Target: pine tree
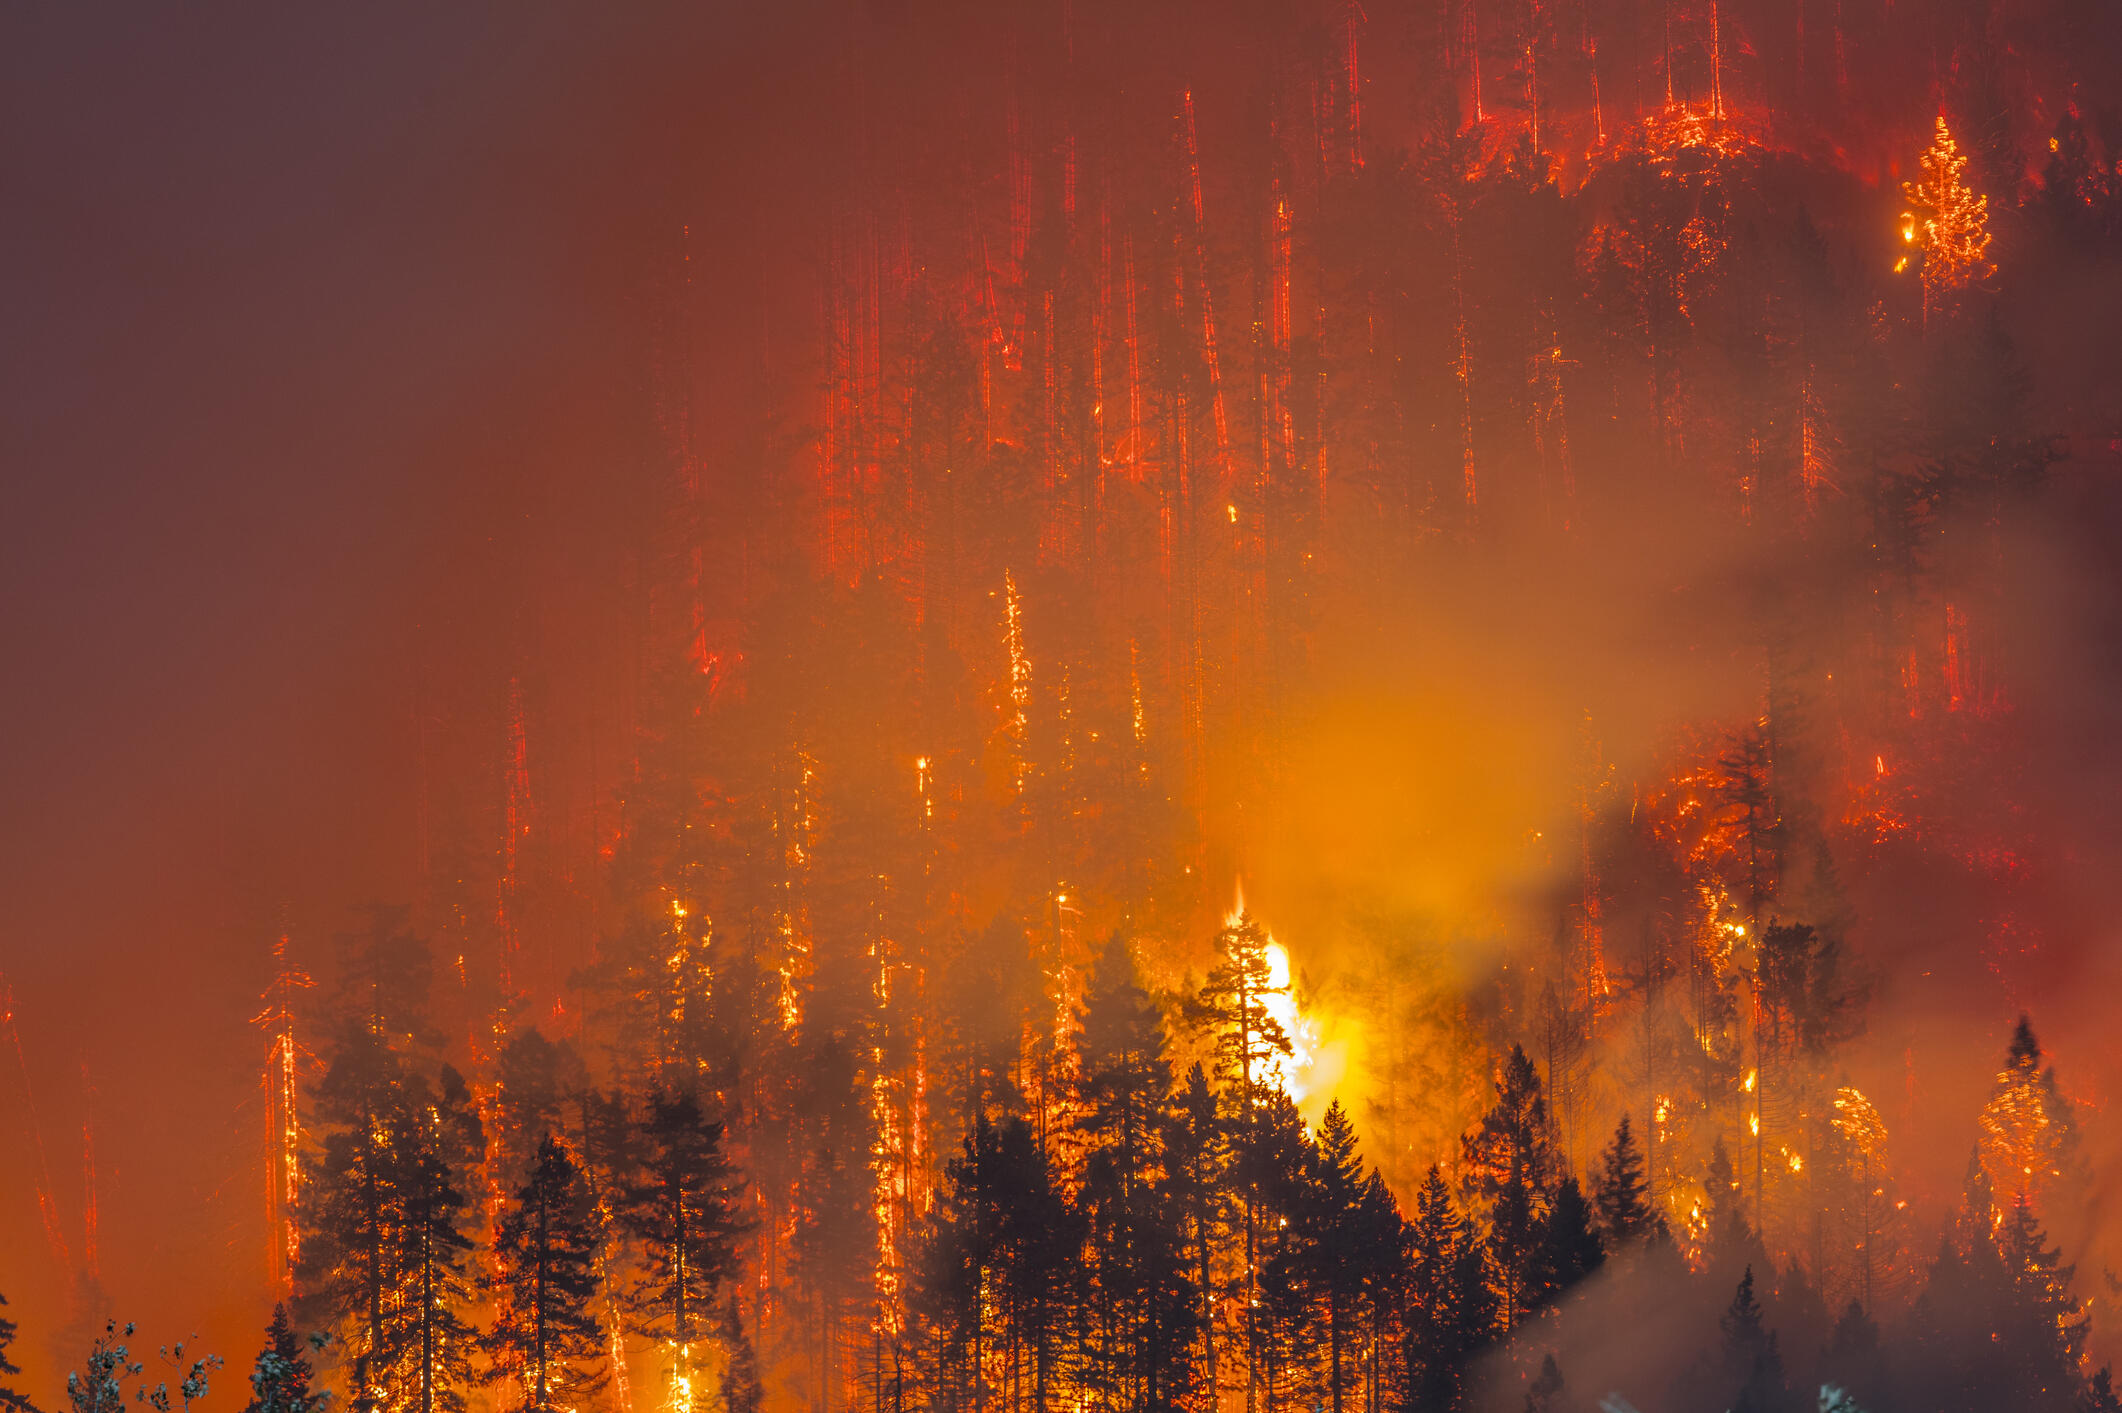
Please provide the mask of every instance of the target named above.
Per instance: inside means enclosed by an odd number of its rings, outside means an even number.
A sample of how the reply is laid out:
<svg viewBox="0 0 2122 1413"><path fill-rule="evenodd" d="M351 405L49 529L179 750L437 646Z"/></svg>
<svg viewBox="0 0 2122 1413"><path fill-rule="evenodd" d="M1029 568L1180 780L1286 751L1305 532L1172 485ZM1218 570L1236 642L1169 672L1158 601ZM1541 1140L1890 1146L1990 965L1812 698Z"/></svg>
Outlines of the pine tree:
<svg viewBox="0 0 2122 1413"><path fill-rule="evenodd" d="M736 1296L731 1294L724 1307L720 1334L726 1355L716 1400L722 1413L762 1413L764 1396L755 1349L744 1327Z"/></svg>
<svg viewBox="0 0 2122 1413"><path fill-rule="evenodd" d="M1479 1126L1462 1143L1471 1189L1487 1207L1499 1309L1506 1328L1515 1325L1531 1307L1533 1294L1530 1283L1533 1257L1544 1231L1555 1164L1547 1108L1539 1076L1521 1047L1514 1046L1495 1081L1495 1100Z"/></svg>
<svg viewBox="0 0 2122 1413"><path fill-rule="evenodd" d="M1492 1338L1498 1317L1483 1244L1456 1209L1439 1168L1433 1165L1427 1174L1408 1225L1403 1330L1407 1405L1428 1413L1452 1413L1465 1403L1467 1361Z"/></svg>
<svg viewBox="0 0 2122 1413"><path fill-rule="evenodd" d="M1108 943L1093 972L1081 1041L1085 1096L1091 1107L1082 1124L1090 1143L1079 1201L1093 1251L1087 1379L1105 1400L1129 1410L1168 1408L1189 1383L1199 1319L1199 1296L1188 1268L1185 1174L1168 1172L1166 1145L1174 1135L1170 1071L1157 1010L1140 987L1127 947L1116 939Z"/></svg>
<svg viewBox="0 0 2122 1413"><path fill-rule="evenodd" d="M477 1337L463 1313L472 1297L465 1265L473 1244L461 1227L468 1203L458 1184L458 1165L452 1161L455 1137L432 1110L395 1121L391 1138L400 1219L396 1232L394 1300L385 1317L389 1348L395 1356L392 1375L402 1405L419 1413L462 1413L473 1376L470 1359Z"/></svg>
<svg viewBox="0 0 2122 1413"><path fill-rule="evenodd" d="M683 1351L712 1328L720 1285L733 1269L740 1225L735 1208L738 1181L723 1150L724 1125L707 1118L692 1093L652 1095L639 1135L642 1151L639 1173L624 1192L619 1220L642 1248L644 1265L628 1296L636 1333L665 1341Z"/></svg>
<svg viewBox="0 0 2122 1413"><path fill-rule="evenodd" d="M1613 1139L1602 1155L1599 1172L1595 1181L1594 1200L1600 1227L1609 1248L1617 1252L1632 1247L1649 1235L1653 1216L1646 1197L1647 1189L1643 1158L1632 1131L1630 1116L1624 1113L1617 1124Z"/></svg>
<svg viewBox="0 0 2122 1413"><path fill-rule="evenodd" d="M600 1229L588 1186L570 1152L548 1133L539 1145L530 1173L497 1223L492 1245L496 1274L486 1282L497 1294L493 1325L482 1340L496 1377L513 1379L521 1399L511 1405L535 1413L578 1406L604 1384L604 1331L598 1315Z"/></svg>
<svg viewBox="0 0 2122 1413"><path fill-rule="evenodd" d="M1718 1324L1723 1337L1722 1362L1727 1386L1736 1389L1730 1406L1734 1413L1774 1413L1788 1400L1776 1335L1765 1328L1763 1308L1755 1295L1754 1271L1750 1265L1744 1272L1730 1304Z"/></svg>
<svg viewBox="0 0 2122 1413"><path fill-rule="evenodd" d="M22 1371L9 1360L7 1351L17 1336L17 1324L11 1319L0 1315L0 1375L15 1376ZM12 1388L0 1385L0 1413L40 1413L27 1396ZM5 1308L7 1302L4 1295L0 1295L0 1308Z"/></svg>
<svg viewBox="0 0 2122 1413"><path fill-rule="evenodd" d="M1930 147L1919 157L1919 178L1902 186L1912 209L1903 215L1903 239L1922 253L1922 280L1925 314L1948 309L1958 293L1995 270L1987 255L1991 239L1987 226L1987 198L1968 187L1962 180L1968 159L1960 153L1941 113Z"/></svg>
<svg viewBox="0 0 2122 1413"><path fill-rule="evenodd" d="M2016 1196L1996 1235L1997 1251L2009 1289L2008 1315L2001 1333L2001 1353L2011 1364L2027 1406L2056 1399L2074 1387L2089 1320L2071 1290L2074 1267L2061 1263L2058 1251L2046 1245L2046 1237L2026 1196Z"/></svg>
<svg viewBox="0 0 2122 1413"><path fill-rule="evenodd" d="M1317 1281L1325 1299L1328 1346L1328 1392L1333 1413L1343 1413L1344 1398L1355 1378L1354 1356L1357 1338L1365 1323L1366 1303L1375 1298L1382 1278L1381 1250L1371 1226L1376 1218L1352 1123L1339 1103L1334 1102L1322 1120L1316 1141L1315 1178L1307 1222L1315 1233L1314 1257Z"/></svg>
<svg viewBox="0 0 2122 1413"><path fill-rule="evenodd" d="M2074 1174L2078 1145L2075 1118L2070 1102L2059 1092L2053 1067L2043 1067L2043 1052L2026 1016L2019 1017L2003 1068L1998 1074L1980 1118L1980 1160L1994 1199L2000 1201L2021 1195L2038 1204L2058 1183Z"/></svg>
<svg viewBox="0 0 2122 1413"><path fill-rule="evenodd" d="M1543 1356L1541 1369L1528 1389L1524 1407L1526 1413L1559 1413L1566 1385L1552 1352Z"/></svg>
<svg viewBox="0 0 2122 1413"><path fill-rule="evenodd" d="M250 1379L253 1394L243 1413L321 1413L329 1405L330 1392L310 1389L313 1369L304 1352L304 1342L294 1334L285 1303L276 1305L265 1346L257 1356ZM323 1337L314 1335L309 1343L319 1349L323 1348Z"/></svg>
<svg viewBox="0 0 2122 1413"><path fill-rule="evenodd" d="M1529 1286L1533 1303L1550 1306L1604 1263L1606 1251L1593 1222L1591 1211L1574 1176L1565 1178L1558 1184L1545 1221L1541 1239L1533 1257Z"/></svg>
<svg viewBox="0 0 2122 1413"><path fill-rule="evenodd" d="M1199 1305L1195 1325L1199 1333L1200 1371L1206 1386L1217 1387L1218 1369L1214 1312L1219 1293L1214 1273L1214 1247L1227 1198L1223 1176L1228 1164L1227 1136L1218 1120L1215 1098L1203 1067L1197 1063L1191 1066L1176 1100L1163 1142L1166 1159L1166 1200L1180 1225L1184 1262Z"/></svg>

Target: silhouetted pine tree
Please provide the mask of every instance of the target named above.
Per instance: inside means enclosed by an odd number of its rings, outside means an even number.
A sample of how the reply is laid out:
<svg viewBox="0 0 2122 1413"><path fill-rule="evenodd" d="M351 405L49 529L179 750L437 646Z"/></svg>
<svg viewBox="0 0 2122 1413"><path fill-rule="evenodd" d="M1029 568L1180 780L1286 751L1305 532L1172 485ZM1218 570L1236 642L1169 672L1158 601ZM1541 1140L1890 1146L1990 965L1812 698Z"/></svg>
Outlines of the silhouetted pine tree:
<svg viewBox="0 0 2122 1413"><path fill-rule="evenodd" d="M1591 1212L1575 1177L1565 1177L1558 1185L1544 1224L1539 1245L1533 1255L1528 1285L1536 1305L1551 1305L1603 1263L1607 1252L1593 1223Z"/></svg>
<svg viewBox="0 0 2122 1413"><path fill-rule="evenodd" d="M1617 1253L1633 1246L1649 1235L1653 1215L1647 1201L1647 1185L1642 1154L1634 1138L1629 1115L1622 1114L1612 1140L1602 1154L1593 1196L1599 1227L1609 1248Z"/></svg>
<svg viewBox="0 0 2122 1413"><path fill-rule="evenodd" d="M7 1351L17 1336L17 1324L11 1319L0 1315L0 1375L17 1376L22 1371L9 1360ZM0 1413L40 1413L27 1396L12 1388L0 1385ZM8 1305L5 1296L0 1294L0 1309Z"/></svg>
<svg viewBox="0 0 2122 1413"><path fill-rule="evenodd" d="M716 1400L723 1413L761 1413L765 1397L754 1346L744 1327L736 1297L733 1293L724 1306L720 1335L726 1353Z"/></svg>
<svg viewBox="0 0 2122 1413"><path fill-rule="evenodd" d="M1532 1265L1544 1231L1555 1166L1547 1108L1539 1076L1521 1047L1514 1046L1495 1082L1495 1100L1475 1131L1465 1136L1462 1144L1470 1189L1486 1207L1498 1310L1506 1329L1516 1324L1533 1305Z"/></svg>
<svg viewBox="0 0 2122 1413"><path fill-rule="evenodd" d="M1430 1167L1408 1224L1407 1266L1402 1313L1407 1406L1428 1413L1451 1413L1465 1405L1467 1362L1493 1337L1497 1322L1494 1283L1487 1268L1486 1246L1456 1209L1438 1166Z"/></svg>
<svg viewBox="0 0 2122 1413"><path fill-rule="evenodd" d="M1081 1042L1085 1094L1091 1109L1082 1123L1090 1146L1079 1201L1092 1249L1085 1378L1101 1397L1127 1410L1168 1409L1190 1382L1200 1316L1199 1297L1188 1267L1186 1212L1181 1198L1185 1175L1167 1171L1165 1146L1173 1125L1170 1072L1157 1011L1141 988L1125 944L1109 941L1093 972Z"/></svg>
<svg viewBox="0 0 2122 1413"><path fill-rule="evenodd" d="M643 1266L627 1297L635 1332L684 1347L700 1340L712 1327L720 1285L732 1269L740 1223L734 1207L738 1180L723 1151L723 1124L706 1118L695 1095L660 1093L652 1096L639 1129L640 1165L621 1195L620 1222L640 1246Z"/></svg>
<svg viewBox="0 0 2122 1413"><path fill-rule="evenodd" d="M396 1229L393 1300L386 1312L387 1345L394 1356L389 1370L399 1404L418 1413L461 1413L472 1378L471 1354L477 1336L464 1316L471 1295L465 1267L472 1243L461 1227L467 1205L450 1152L452 1135L431 1113L402 1116L392 1125L391 1144L400 1219Z"/></svg>
<svg viewBox="0 0 2122 1413"><path fill-rule="evenodd" d="M305 1343L320 1349L324 1340L319 1335L306 1342L294 1334L285 1303L276 1304L265 1345L256 1358L250 1378L252 1396L243 1413L322 1413L332 1397L328 1391L310 1389L313 1369L304 1351Z"/></svg>
<svg viewBox="0 0 2122 1413"><path fill-rule="evenodd" d="M492 1328L482 1342L492 1362L494 1376L515 1379L521 1390L520 1407L533 1413L578 1406L604 1384L604 1331L598 1303L600 1227L588 1185L569 1151L548 1133L539 1146L530 1174L496 1224L493 1247L496 1274L486 1283L498 1293Z"/></svg>

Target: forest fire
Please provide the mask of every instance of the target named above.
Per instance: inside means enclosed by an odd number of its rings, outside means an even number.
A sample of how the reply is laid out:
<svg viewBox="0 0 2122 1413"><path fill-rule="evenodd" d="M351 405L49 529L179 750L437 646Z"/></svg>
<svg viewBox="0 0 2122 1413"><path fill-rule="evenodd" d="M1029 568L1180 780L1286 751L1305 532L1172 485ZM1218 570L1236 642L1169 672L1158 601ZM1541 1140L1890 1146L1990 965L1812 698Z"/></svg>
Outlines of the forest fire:
<svg viewBox="0 0 2122 1413"><path fill-rule="evenodd" d="M257 1356L247 1412L599 1413L1904 1413L2111 1413L2122 1328L2112 1025L2121 781L2122 459L2122 19L2088 0L1611 0L958 5L896 0L811 12L530 0L505 45L445 17L153 20L153 45L66 13L24 28L22 205L55 294L24 300L23 416L22 604L51 605L4 723L23 748L1 980L0 1413L237 1407L218 1360L173 1345L155 1389L126 1315ZM85 645L123 635L127 680L98 687Z"/></svg>

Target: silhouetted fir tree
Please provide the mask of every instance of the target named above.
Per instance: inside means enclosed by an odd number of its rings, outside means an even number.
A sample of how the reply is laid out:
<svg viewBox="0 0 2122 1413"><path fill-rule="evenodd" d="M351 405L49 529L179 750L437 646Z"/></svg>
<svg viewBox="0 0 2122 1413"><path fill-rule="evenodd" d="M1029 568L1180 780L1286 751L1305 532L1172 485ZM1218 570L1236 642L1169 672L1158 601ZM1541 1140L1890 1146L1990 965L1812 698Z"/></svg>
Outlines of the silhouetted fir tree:
<svg viewBox="0 0 2122 1413"><path fill-rule="evenodd" d="M1629 1115L1622 1114L1611 1142L1602 1154L1593 1194L1599 1227L1609 1248L1617 1253L1636 1245L1649 1235L1653 1215L1647 1200L1647 1185L1642 1154L1634 1138Z"/></svg>
<svg viewBox="0 0 2122 1413"><path fill-rule="evenodd" d="M1980 1118L1979 1156L1994 1199L2000 1203L2018 1194L2038 1200L2058 1183L2075 1174L2079 1146L2073 1108L2058 1088L2053 1066L2043 1066L2043 1052L2026 1015L2018 1019L2003 1069L1998 1074Z"/></svg>
<svg viewBox="0 0 2122 1413"><path fill-rule="evenodd" d="M1216 1385L1218 1370L1214 1308L1219 1294L1214 1277L1215 1244L1225 1208L1224 1173L1228 1163L1227 1136L1219 1120L1215 1098L1202 1065L1192 1065L1176 1098L1164 1138L1167 1198L1180 1224L1183 1257L1198 1305L1201 1377L1212 1387Z"/></svg>
<svg viewBox="0 0 2122 1413"><path fill-rule="evenodd" d="M2075 1268L2060 1262L2058 1251L2046 1245L2046 1237L2026 1196L2019 1194L1998 1228L1995 1241L2010 1296L2001 1335L2002 1349L2018 1380L2020 1395L2031 1404L2052 1402L2076 1387L2082 1347L2090 1321L2070 1288Z"/></svg>
<svg viewBox="0 0 2122 1413"><path fill-rule="evenodd" d="M755 1347L744 1327L736 1296L732 1294L725 1303L720 1330L725 1357L715 1400L723 1413L761 1413L765 1397Z"/></svg>
<svg viewBox="0 0 2122 1413"><path fill-rule="evenodd" d="M1455 1206L1439 1167L1430 1167L1409 1220L1402 1314L1406 1406L1422 1413L1450 1413L1465 1406L1467 1361L1494 1336L1498 1315L1484 1244Z"/></svg>
<svg viewBox="0 0 2122 1413"><path fill-rule="evenodd" d="M915 1265L911 1305L918 1328L926 1401L948 1413L985 1406L988 1390L986 1367L1000 1343L989 1344L988 1290L999 1282L1005 1261L998 1183L1000 1137L996 1126L983 1114L976 1117L957 1154L947 1162L924 1227Z"/></svg>
<svg viewBox="0 0 2122 1413"><path fill-rule="evenodd" d="M311 1390L313 1370L304 1347L322 1348L322 1336L314 1336L307 1342L294 1334L285 1302L276 1304L265 1345L256 1358L250 1378L252 1396L243 1413L322 1413L332 1398L328 1390Z"/></svg>
<svg viewBox="0 0 2122 1413"><path fill-rule="evenodd" d="M0 1315L0 1375L15 1376L22 1371L9 1360L8 1351L17 1335L17 1324L11 1319ZM12 1388L0 1385L0 1413L40 1413L27 1396ZM4 1308L8 1303L4 1295L0 1295L0 1308Z"/></svg>
<svg viewBox="0 0 2122 1413"><path fill-rule="evenodd" d="M1078 1216L1054 1185L1047 1159L1027 1124L1015 1119L1004 1125L1001 1135L1002 1175L1002 1237L1008 1257L1003 1288L1025 1364L1020 1379L1029 1379L1030 1406L1038 1413L1048 1412L1082 1295L1082 1237Z"/></svg>
<svg viewBox="0 0 2122 1413"><path fill-rule="evenodd" d="M1092 1148L1112 1154L1111 1168L1126 1196L1155 1163L1170 1100L1171 1077L1161 1020L1155 1005L1140 986L1131 952L1118 936L1109 940L1093 968L1080 1040L1084 1096L1090 1107L1083 1123Z"/></svg>
<svg viewBox="0 0 2122 1413"><path fill-rule="evenodd" d="M1514 1046L1495 1081L1495 1100L1475 1130L1464 1137L1462 1145L1470 1189L1486 1207L1499 1315L1507 1329L1516 1324L1533 1305L1532 1264L1546 1221L1555 1164L1548 1113L1539 1076L1521 1047Z"/></svg>
<svg viewBox="0 0 2122 1413"><path fill-rule="evenodd" d="M498 1293L492 1325L482 1342L492 1362L493 1377L513 1379L522 1392L519 1407L534 1413L579 1406L604 1383L604 1331L598 1302L600 1226L587 1182L568 1150L549 1133L541 1142L528 1177L498 1219L493 1242L494 1275L486 1283Z"/></svg>
<svg viewBox="0 0 2122 1413"><path fill-rule="evenodd" d="M363 1084L359 1109L326 1134L321 1154L309 1168L300 1210L302 1241L296 1310L303 1321L342 1331L342 1345L357 1364L355 1397L381 1387L397 1362L391 1311L399 1293L400 1236L405 1224L402 1138L408 1120L399 1107L423 1099L426 1086L397 1077L390 1091ZM349 1037L355 1064L367 1064L374 1057L373 1035L363 1027ZM344 1049L327 1076L326 1087L349 1055Z"/></svg>
<svg viewBox="0 0 2122 1413"><path fill-rule="evenodd" d="M1340 1104L1335 1101L1322 1119L1316 1139L1315 1175L1306 1220L1313 1233L1312 1263L1325 1305L1328 1398L1334 1413L1343 1413L1345 1396L1355 1381L1357 1343L1366 1325L1366 1302L1375 1296L1380 1277L1381 1243L1354 1128Z"/></svg>
<svg viewBox="0 0 2122 1413"><path fill-rule="evenodd" d="M2113 1387L2110 1367L2105 1364L2088 1379L2076 1402L2075 1413L2122 1413L2122 1396L2118 1396Z"/></svg>
<svg viewBox="0 0 2122 1413"><path fill-rule="evenodd" d="M922 1327L929 1398L936 1407L952 1410L983 1406L989 1394L988 1369L1001 1367L1016 1400L1043 1409L1050 1395L1078 1285L1080 1243L1072 1216L1051 1184L1044 1157L1024 1120L1012 1116L998 1125L981 1116L947 1167L921 1243L913 1305Z"/></svg>
<svg viewBox="0 0 2122 1413"><path fill-rule="evenodd" d="M1524 1405L1525 1413L1561 1413L1566 1385L1552 1352L1543 1355L1541 1368L1528 1389Z"/></svg>
<svg viewBox="0 0 2122 1413"><path fill-rule="evenodd" d="M1551 1305L1602 1265L1607 1253L1593 1222L1590 1208L1575 1177L1565 1177L1557 1186L1544 1223L1540 1242L1533 1256L1528 1285L1535 1305Z"/></svg>
<svg viewBox="0 0 2122 1413"><path fill-rule="evenodd" d="M1858 1301L1852 1299L1836 1321L1824 1353L1824 1372L1833 1383L1846 1387L1857 1400L1868 1405L1875 1401L1886 1382L1882 1358L1879 1326Z"/></svg>
<svg viewBox="0 0 2122 1413"><path fill-rule="evenodd" d="M1180 1197L1186 1177L1167 1168L1165 1148L1174 1120L1163 1034L1157 1011L1136 980L1132 956L1117 938L1109 942L1094 968L1081 1040L1084 1094L1091 1108L1082 1124L1090 1144L1079 1202L1092 1247L1092 1260L1086 1378L1101 1395L1123 1409L1167 1409L1187 1384L1200 1317L1198 1292L1188 1270L1187 1223Z"/></svg>
<svg viewBox="0 0 2122 1413"><path fill-rule="evenodd" d="M450 1136L429 1114L401 1116L393 1125L391 1136L400 1218L396 1231L394 1299L385 1316L396 1396L403 1406L421 1413L461 1413L472 1378L471 1356L477 1336L463 1314L471 1298L465 1263L473 1244L461 1227L467 1204L448 1152Z"/></svg>
<svg viewBox="0 0 2122 1413"><path fill-rule="evenodd" d="M693 1093L653 1094L639 1126L640 1162L617 1207L621 1224L639 1246L643 1265L626 1298L635 1333L684 1347L696 1343L712 1328L720 1285L732 1271L740 1223L735 1206L739 1182L723 1150L724 1125L707 1117Z"/></svg>
<svg viewBox="0 0 2122 1413"><path fill-rule="evenodd" d="M1734 1413L1776 1413L1789 1402L1776 1335L1765 1328L1763 1308L1756 1296L1753 1268L1748 1267L1738 1283L1733 1299L1718 1324L1722 1335L1721 1364L1725 1386L1733 1389L1731 1407Z"/></svg>
<svg viewBox="0 0 2122 1413"><path fill-rule="evenodd" d="M1213 1039L1216 1073L1236 1154L1234 1200L1237 1213L1238 1267L1241 1290L1233 1293L1244 1325L1249 1410L1257 1400L1261 1343L1256 1325L1259 1305L1254 1285L1262 1264L1259 1253L1261 1197L1255 1179L1260 1165L1245 1161L1270 1085L1268 1072L1288 1059L1292 1047L1281 1025L1266 1008L1267 997L1285 990L1274 985L1267 930L1243 913L1215 939L1219 957L1193 1001L1193 1014Z"/></svg>
<svg viewBox="0 0 2122 1413"><path fill-rule="evenodd" d="M1241 1185L1255 1196L1258 1233L1252 1248L1259 1263L1246 1327L1251 1345L1250 1366L1262 1410L1271 1413L1310 1393L1317 1380L1322 1343L1320 1293L1318 1286L1320 1233L1315 1222L1317 1152L1294 1105L1286 1094L1277 1089L1263 1095L1255 1122L1240 1140L1237 1166Z"/></svg>

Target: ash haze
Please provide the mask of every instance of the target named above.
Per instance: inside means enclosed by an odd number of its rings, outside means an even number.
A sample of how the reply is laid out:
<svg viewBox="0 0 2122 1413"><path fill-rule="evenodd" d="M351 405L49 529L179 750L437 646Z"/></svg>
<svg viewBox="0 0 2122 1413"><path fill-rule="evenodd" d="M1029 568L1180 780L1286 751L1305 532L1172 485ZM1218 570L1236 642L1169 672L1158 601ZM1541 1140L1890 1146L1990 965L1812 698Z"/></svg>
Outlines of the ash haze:
<svg viewBox="0 0 2122 1413"><path fill-rule="evenodd" d="M1424 0L1385 9L1330 1L597 5L16 7L0 19L8 286L0 475L0 1009L0 1367L0 1384L52 1411L107 1318L228 1358L202 1408L236 1408L275 1304L330 1337L316 1383L391 1410L1123 1410L1806 1408L1830 1381L1867 1409L2115 1406L2098 1372L2122 1348L2114 1127L2122 643L2122 20L2091 0ZM520 1213L544 1201L579 1238L571 1345L531 1354ZM1626 1113L1645 1185L1635 1217L1611 1180Z"/></svg>

